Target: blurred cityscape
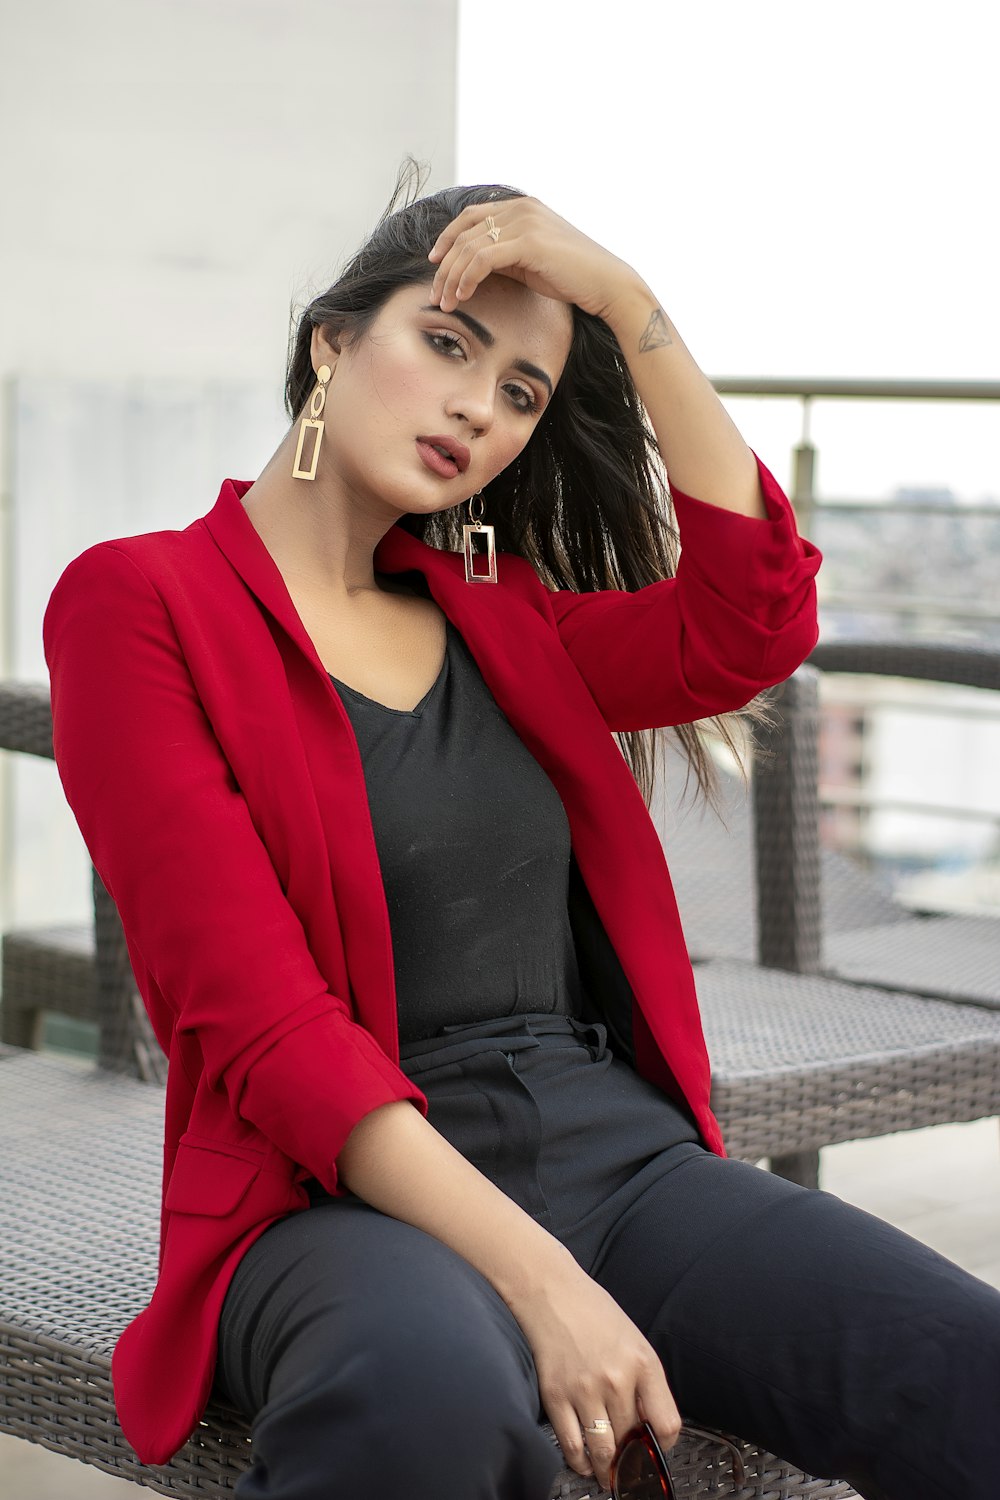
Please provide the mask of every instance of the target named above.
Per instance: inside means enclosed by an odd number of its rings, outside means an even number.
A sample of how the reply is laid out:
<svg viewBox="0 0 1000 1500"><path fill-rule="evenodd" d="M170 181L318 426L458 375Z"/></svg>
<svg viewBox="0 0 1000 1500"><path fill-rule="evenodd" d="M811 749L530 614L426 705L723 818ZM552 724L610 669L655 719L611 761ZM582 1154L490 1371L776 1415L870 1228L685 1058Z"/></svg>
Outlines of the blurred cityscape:
<svg viewBox="0 0 1000 1500"><path fill-rule="evenodd" d="M873 631L945 639L974 639L1000 646L1000 495L967 505L948 487L900 486L888 502L827 503L817 508L813 529L824 556L823 570L824 626L838 636L865 635Z"/></svg>
<svg viewBox="0 0 1000 1500"><path fill-rule="evenodd" d="M824 801L823 834L825 843L852 853L881 874L898 899L920 911L1000 911L1000 708L995 695L982 689L909 681L831 676L824 679L820 774ZM820 577L821 639L906 638L1000 647L1000 497L966 505L948 488L905 486L884 503L828 503L815 506L810 534L825 555Z"/></svg>

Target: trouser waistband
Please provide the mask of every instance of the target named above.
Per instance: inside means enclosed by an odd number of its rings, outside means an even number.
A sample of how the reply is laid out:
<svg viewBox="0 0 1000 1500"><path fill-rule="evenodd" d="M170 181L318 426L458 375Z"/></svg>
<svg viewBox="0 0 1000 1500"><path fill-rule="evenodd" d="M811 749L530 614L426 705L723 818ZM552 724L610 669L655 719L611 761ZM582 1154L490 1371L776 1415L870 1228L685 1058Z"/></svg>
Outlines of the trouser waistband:
<svg viewBox="0 0 1000 1500"><path fill-rule="evenodd" d="M445 1026L438 1036L400 1044L400 1067L410 1077L488 1052L501 1052L508 1055L542 1046L586 1046L596 1062L606 1053L607 1032L604 1024L583 1022L573 1017L547 1013L527 1013L480 1022Z"/></svg>

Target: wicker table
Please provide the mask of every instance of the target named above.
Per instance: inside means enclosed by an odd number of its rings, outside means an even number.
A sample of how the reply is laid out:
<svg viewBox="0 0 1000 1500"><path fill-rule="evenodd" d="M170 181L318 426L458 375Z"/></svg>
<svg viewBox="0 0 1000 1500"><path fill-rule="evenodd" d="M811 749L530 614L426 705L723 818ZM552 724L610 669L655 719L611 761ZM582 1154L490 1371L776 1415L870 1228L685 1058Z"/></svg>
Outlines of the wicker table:
<svg viewBox="0 0 1000 1500"><path fill-rule="evenodd" d="M747 1159L809 1152L829 1144L938 1124L1000 1115L1000 1014L974 1005L960 1005L822 977L772 970L721 958L695 966L696 984L713 1071L713 1102L730 1153Z"/></svg>
<svg viewBox="0 0 1000 1500"><path fill-rule="evenodd" d="M218 1497L228 1493L249 1462L249 1430L240 1415L213 1404L199 1430L169 1466L140 1466L114 1418L109 1358L119 1331L143 1305L153 1286L156 1266L163 1095L156 1087L33 1054L0 1049L0 1134L5 1142L0 1176L0 1429L172 1496ZM736 1500L850 1500L856 1492L843 1481L811 1479L755 1446L734 1438L746 1468L745 1484L733 1490L725 1448L688 1435L675 1448L671 1461L680 1500L711 1494ZM595 1484L564 1470L551 1493L560 1500L578 1500L600 1494Z"/></svg>
<svg viewBox="0 0 1000 1500"><path fill-rule="evenodd" d="M985 916L931 916L900 923L869 925L855 931L827 934L824 941L823 971L847 980L1000 1010L1000 914L996 918Z"/></svg>

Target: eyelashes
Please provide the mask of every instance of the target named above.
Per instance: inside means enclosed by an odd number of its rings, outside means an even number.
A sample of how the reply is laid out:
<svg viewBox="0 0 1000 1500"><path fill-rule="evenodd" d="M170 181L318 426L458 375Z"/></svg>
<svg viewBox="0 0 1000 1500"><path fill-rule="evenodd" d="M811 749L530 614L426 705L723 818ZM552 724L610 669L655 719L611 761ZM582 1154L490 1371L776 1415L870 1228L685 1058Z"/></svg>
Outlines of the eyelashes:
<svg viewBox="0 0 1000 1500"><path fill-rule="evenodd" d="M531 389L514 383L504 387L513 407L522 414L535 415L540 411L540 404ZM446 358L456 358L456 351L464 354L464 348L461 338L450 332L424 333L424 337L428 343Z"/></svg>

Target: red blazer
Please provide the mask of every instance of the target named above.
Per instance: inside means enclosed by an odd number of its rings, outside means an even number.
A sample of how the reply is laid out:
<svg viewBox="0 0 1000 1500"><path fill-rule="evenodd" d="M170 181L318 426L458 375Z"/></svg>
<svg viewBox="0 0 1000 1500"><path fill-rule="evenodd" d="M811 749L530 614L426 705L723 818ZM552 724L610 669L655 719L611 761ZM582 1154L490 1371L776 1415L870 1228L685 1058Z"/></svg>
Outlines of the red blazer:
<svg viewBox="0 0 1000 1500"><path fill-rule="evenodd" d="M275 1218L307 1206L307 1176L337 1192L336 1158L352 1126L376 1105L407 1098L426 1112L426 1099L399 1069L391 936L359 753L348 715L297 614L278 570L240 502L250 483L225 480L214 508L185 528L107 541L87 549L60 575L44 616L44 646L51 678L55 755L64 788L94 863L121 915L136 980L168 1060L159 1279L150 1301L119 1337L112 1365L119 1421L143 1463L167 1462L196 1426L211 1392L220 1306L239 1257ZM462 555L434 549L393 525L374 551L378 571L421 570L438 605L461 633L501 709L554 783L568 815L573 849L575 929L592 1002L640 1073L687 1103L709 1148L723 1155L690 963L660 840L612 732L693 721L739 707L795 670L817 642L815 584L821 552L798 535L789 502L763 469L768 519L750 518L673 492L683 551L676 577L632 591L548 591L527 560L500 553L497 585L466 584Z"/></svg>

